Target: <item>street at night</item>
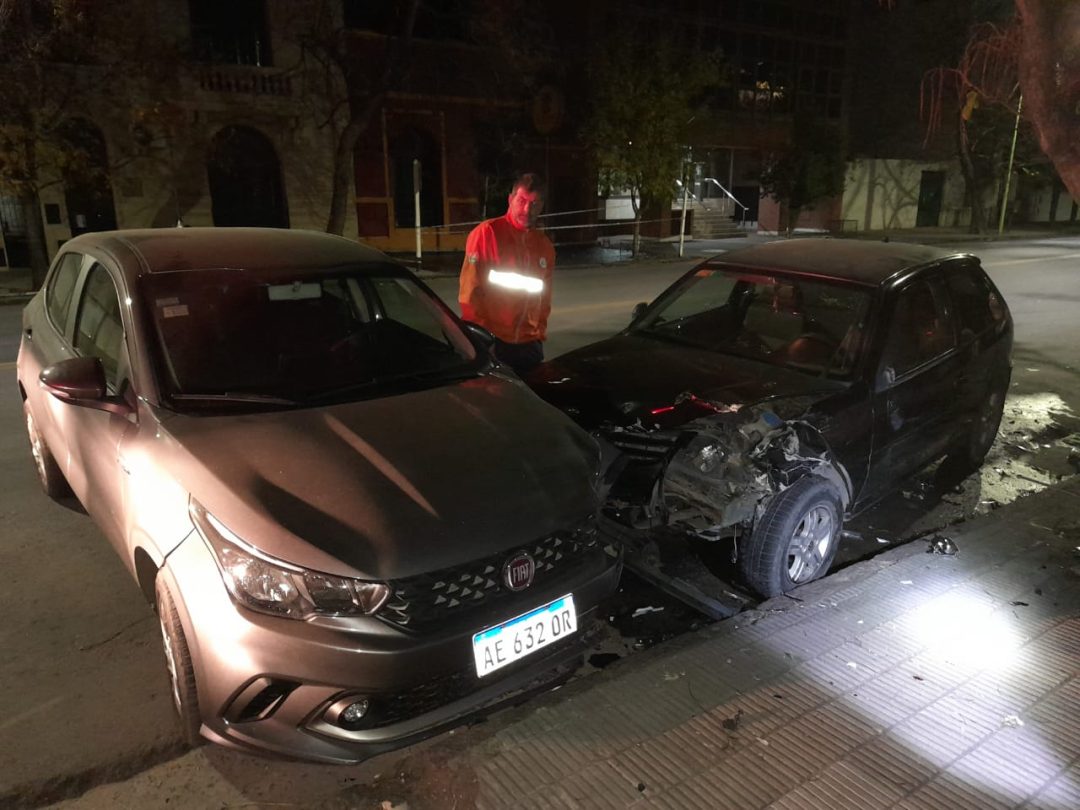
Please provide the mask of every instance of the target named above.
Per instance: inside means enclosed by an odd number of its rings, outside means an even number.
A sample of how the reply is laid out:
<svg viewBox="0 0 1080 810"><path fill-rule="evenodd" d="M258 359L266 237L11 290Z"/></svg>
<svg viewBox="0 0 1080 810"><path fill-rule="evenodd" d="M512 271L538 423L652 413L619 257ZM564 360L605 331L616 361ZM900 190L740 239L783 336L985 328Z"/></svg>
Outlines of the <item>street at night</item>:
<svg viewBox="0 0 1080 810"><path fill-rule="evenodd" d="M111 0L0 0L0 607L0 809L623 810L1077 810L1080 798L1080 0Z"/></svg>
<svg viewBox="0 0 1080 810"><path fill-rule="evenodd" d="M287 764L208 746L186 754L176 734L154 616L102 536L74 502L59 508L39 492L23 431L13 365L20 307L0 306L2 365L3 487L0 504L5 529L4 570L9 572L5 645L2 740L4 801L18 805L17 795L48 800L81 793L99 783L131 779L91 791L65 807L147 806L200 807L251 802L260 807L283 801L300 806L368 806L363 801L410 795L414 806L438 806L439 791L459 789L452 759L461 751L482 749L496 730L538 726L561 700L562 691L492 717L486 722L350 768ZM933 468L851 524L841 564L872 555L896 543L935 533L950 535L959 520L994 513L1014 500L1041 491L1075 473L1080 385L1072 350L1080 336L1080 328L1072 314L1078 287L1076 268L1080 239L1055 238L976 243L959 246L977 254L1009 302L1016 321L1015 368L1001 434L981 471L965 480L941 483ZM686 649L687 638L706 639L708 621L629 575L609 608L609 629L596 640L589 665L579 673L566 700L588 701L592 682L609 688L643 668L660 666L668 650ZM563 269L552 315L551 354L566 351L623 327L635 302L648 300L693 263L694 259ZM844 568L814 587L815 600L828 599L832 590L846 588L856 567ZM452 299L455 278L427 279L439 294ZM978 532L957 538L961 555L977 551ZM391 774L400 767L419 777L415 785L403 786ZM373 779L385 796L354 791ZM720 623L737 639L739 617ZM681 640L655 643L685 633ZM732 245L712 242L717 251Z"/></svg>

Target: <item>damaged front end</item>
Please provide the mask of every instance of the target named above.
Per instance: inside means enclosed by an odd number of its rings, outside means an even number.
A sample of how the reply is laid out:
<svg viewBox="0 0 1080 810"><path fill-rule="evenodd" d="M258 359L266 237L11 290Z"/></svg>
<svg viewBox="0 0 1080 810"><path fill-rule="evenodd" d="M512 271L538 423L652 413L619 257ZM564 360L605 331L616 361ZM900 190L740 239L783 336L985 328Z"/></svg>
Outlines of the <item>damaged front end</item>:
<svg viewBox="0 0 1080 810"><path fill-rule="evenodd" d="M760 405L740 409L726 408L682 424L678 430L647 429L639 422L630 427L609 428L602 433L629 458L609 496L608 505L620 521L640 529L667 527L681 529L706 538L731 537L751 528L771 498L805 475L817 475L833 483L845 509L850 501L851 482L818 429L803 419L784 420L768 407Z"/></svg>

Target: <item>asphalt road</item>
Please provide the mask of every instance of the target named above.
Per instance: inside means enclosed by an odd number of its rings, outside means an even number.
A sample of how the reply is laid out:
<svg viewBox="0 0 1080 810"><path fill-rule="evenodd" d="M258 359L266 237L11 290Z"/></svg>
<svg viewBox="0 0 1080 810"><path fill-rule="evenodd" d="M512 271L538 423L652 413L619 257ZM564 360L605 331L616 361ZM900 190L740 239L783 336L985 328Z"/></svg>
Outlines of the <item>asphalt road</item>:
<svg viewBox="0 0 1080 810"><path fill-rule="evenodd" d="M0 807L22 802L31 805L78 793L95 783L119 779L176 756L181 749L175 730L155 620L117 558L88 519L73 505L53 505L39 490L27 449L13 364L19 332L19 307L1 306L0 311L0 572L4 573L0 635L0 766ZM1031 487L1055 475L1065 456L1055 453L1054 441L1077 428L1069 413L1080 411L1080 385L1075 348L1080 340L1080 239L971 244L1008 300L1016 321L1015 367L1010 402L1014 431L1010 436L1027 454L997 452L967 495L966 509L977 508L1004 476L994 471L1001 458L1022 464ZM690 265L690 261L569 269L557 274L548 356L610 334L625 325L635 302L651 299ZM355 770L279 763L213 748L204 759L253 801L310 801L375 771L378 761ZM903 534L943 505L951 508L946 497L928 498L924 487L916 486L911 497L900 497L901 515L894 520L894 534ZM429 282L448 302L455 299L456 280L438 277ZM877 540L868 535L869 551Z"/></svg>

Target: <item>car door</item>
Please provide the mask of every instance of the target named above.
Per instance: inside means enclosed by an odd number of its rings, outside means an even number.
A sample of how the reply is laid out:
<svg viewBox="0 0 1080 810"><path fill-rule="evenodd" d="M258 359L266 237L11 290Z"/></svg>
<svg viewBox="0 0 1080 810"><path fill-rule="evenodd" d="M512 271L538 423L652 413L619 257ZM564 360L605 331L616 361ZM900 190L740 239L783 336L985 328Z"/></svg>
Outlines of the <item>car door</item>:
<svg viewBox="0 0 1080 810"><path fill-rule="evenodd" d="M67 409L64 415L69 451L71 456L69 482L82 503L114 544L121 544L123 520L122 511L126 475L120 466L119 447L125 436L134 432L137 426L134 413L123 414L75 405L62 405ZM94 261L86 272L76 307L72 342L76 356L92 356L100 359L104 369L108 395L126 397L134 404L129 357L122 311L118 280L101 262Z"/></svg>
<svg viewBox="0 0 1080 810"><path fill-rule="evenodd" d="M66 475L69 456L67 437L62 428L66 407L37 384L41 371L49 365L75 356L70 341L74 320L75 302L83 269L88 262L83 253L65 252L56 259L46 279L43 295L28 304L23 317L23 331L20 348L20 379L25 389L35 426Z"/></svg>
<svg viewBox="0 0 1080 810"><path fill-rule="evenodd" d="M960 430L967 430L975 415L979 413L991 392L1002 389L1008 382L1009 374L1008 347L999 339L1004 315L1000 302L995 292L975 259L965 258L946 263L944 276L958 331L958 351L960 362L957 396Z"/></svg>
<svg viewBox="0 0 1080 810"><path fill-rule="evenodd" d="M945 287L940 278L924 273L904 284L894 294L891 307L886 305L885 337L877 367L874 398L874 451L867 486L874 498L891 491L906 477L919 470L944 452L952 438L958 413L956 399L962 359L956 349L956 336Z"/></svg>

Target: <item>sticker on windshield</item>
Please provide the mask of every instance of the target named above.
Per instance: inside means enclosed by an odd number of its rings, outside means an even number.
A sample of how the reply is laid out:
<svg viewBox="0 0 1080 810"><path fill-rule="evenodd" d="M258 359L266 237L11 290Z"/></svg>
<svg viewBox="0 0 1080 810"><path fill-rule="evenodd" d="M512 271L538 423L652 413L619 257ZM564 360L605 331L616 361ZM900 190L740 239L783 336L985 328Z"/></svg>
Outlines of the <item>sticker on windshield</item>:
<svg viewBox="0 0 1080 810"><path fill-rule="evenodd" d="M166 318L183 317L189 315L189 310L187 305L180 304L178 305L166 306L162 308L162 316Z"/></svg>
<svg viewBox="0 0 1080 810"><path fill-rule="evenodd" d="M296 282L289 284L268 285L268 295L270 301L282 301L316 299L322 297L322 285L318 282L307 283Z"/></svg>
<svg viewBox="0 0 1080 810"><path fill-rule="evenodd" d="M179 304L179 299L175 297L171 297L167 298L160 298L155 300L155 304L159 307L166 307L174 305Z"/></svg>

